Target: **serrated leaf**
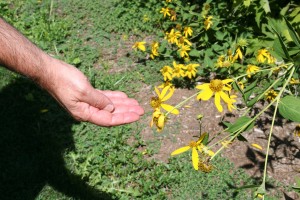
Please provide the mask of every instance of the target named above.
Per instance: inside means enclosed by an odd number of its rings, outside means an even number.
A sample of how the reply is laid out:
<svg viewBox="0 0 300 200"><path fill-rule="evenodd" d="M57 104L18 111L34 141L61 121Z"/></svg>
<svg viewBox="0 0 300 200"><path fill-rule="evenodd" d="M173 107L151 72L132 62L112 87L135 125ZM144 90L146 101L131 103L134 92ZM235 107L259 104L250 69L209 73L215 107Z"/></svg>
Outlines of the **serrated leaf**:
<svg viewBox="0 0 300 200"><path fill-rule="evenodd" d="M293 96L287 96L283 98L282 98L279 103L279 112L283 117L292 121L299 122L300 122L300 99Z"/></svg>

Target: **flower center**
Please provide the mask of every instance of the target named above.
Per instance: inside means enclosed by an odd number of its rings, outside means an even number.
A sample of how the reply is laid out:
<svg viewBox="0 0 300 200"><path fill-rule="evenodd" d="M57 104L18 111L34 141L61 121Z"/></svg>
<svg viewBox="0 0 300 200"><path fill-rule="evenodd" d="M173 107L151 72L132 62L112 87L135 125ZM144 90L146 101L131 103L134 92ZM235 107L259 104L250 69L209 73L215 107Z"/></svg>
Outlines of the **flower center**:
<svg viewBox="0 0 300 200"><path fill-rule="evenodd" d="M152 97L150 103L150 104L152 107L152 108L156 109L154 108L159 108L161 104L161 100L157 97Z"/></svg>
<svg viewBox="0 0 300 200"><path fill-rule="evenodd" d="M189 145L191 148L197 147L198 146L196 142L195 141L191 141Z"/></svg>
<svg viewBox="0 0 300 200"><path fill-rule="evenodd" d="M211 80L210 83L209 88L214 92L218 92L222 91L223 85L222 81L218 79L213 79L215 80Z"/></svg>

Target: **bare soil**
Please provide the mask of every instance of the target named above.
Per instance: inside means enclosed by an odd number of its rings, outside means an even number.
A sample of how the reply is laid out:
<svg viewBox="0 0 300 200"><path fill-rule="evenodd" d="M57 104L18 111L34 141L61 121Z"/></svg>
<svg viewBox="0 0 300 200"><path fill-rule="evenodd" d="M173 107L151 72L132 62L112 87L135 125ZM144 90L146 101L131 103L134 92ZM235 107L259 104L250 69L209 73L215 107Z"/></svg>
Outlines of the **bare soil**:
<svg viewBox="0 0 300 200"><path fill-rule="evenodd" d="M194 98L181 108L178 116L172 115L166 124L165 128L161 133L157 133L155 128L150 128L148 125L151 120L152 109L149 103L151 96L154 96L154 89L150 86L144 85L137 95L146 112L145 116L142 123L148 124L141 134L144 140L150 144L158 140L161 144L159 150L151 158L166 162L170 156L171 152L180 147L185 146L192 140L196 140L200 133L208 132L211 137L223 130L222 120L225 121L233 122L244 112L240 111L235 111L231 113L225 110L223 113L218 112L212 100L206 101L198 101ZM268 169L268 177L272 178L280 182L282 186L273 189L282 191L282 199L300 199L299 195L292 191L287 191L284 186L291 185L295 186L295 177L299 177L300 167L300 151L299 153L300 142L299 138L294 136L294 132L296 124L279 119L274 128L269 156ZM270 125L272 116L272 112L267 112L258 121L253 129L243 134L248 142L239 141L235 141L221 153L221 156L228 158L238 168L242 168L252 177L259 180L262 180L267 143L270 130ZM175 105L190 96L196 93L196 90L177 89L172 97L167 104ZM264 149L261 150L257 149L252 146L253 143L258 144ZM196 117L200 114L204 116L200 124ZM223 133L217 139L225 136L229 133ZM216 150L221 146L219 145L213 150Z"/></svg>
<svg viewBox="0 0 300 200"><path fill-rule="evenodd" d="M236 110L231 113L225 109L222 113L218 112L214 104L213 100L199 102L195 98L190 100L186 105L181 108L179 116L171 115L163 131L158 133L155 128L150 128L149 126L151 119L152 109L150 105L150 97L155 96L153 86L140 83L141 84L139 92L134 95L145 109L145 115L139 124L143 124L145 128L141 132L142 138L147 145L140 149L144 152L147 148L158 149L155 153L148 158L155 159L162 162L168 162L171 152L180 147L185 146L191 141L197 139L201 133L207 132L212 137L222 131L224 127L222 121L233 122L243 114L242 110L238 111ZM294 135L295 128L297 124L289 122L283 119L276 120L273 132L271 146L268 158L267 176L281 183L268 192L273 193L282 192L282 199L300 199L300 196L296 193L288 190L285 186L296 186L295 176L300 178L300 154L299 150L300 144L300 139ZM270 126L273 112L269 111L261 116L255 125L253 129L243 134L247 141L245 142L236 140L227 148L222 151L221 156L228 158L234 164L236 168L242 168L250 176L255 179L262 180L268 139L270 131ZM114 56L110 58L104 57L112 66L112 73L128 70L131 66L123 66L120 68L117 63L118 59L126 56L126 52L130 52L133 44L134 38L130 38L129 40L121 42L116 54L107 53ZM172 98L168 100L168 104L175 105L185 99L196 93L196 90L181 89L177 89ZM264 149L260 150L255 148L250 144L254 143L259 145ZM200 124L196 117L200 114L204 116ZM222 133L213 142L213 143L229 133ZM255 108L252 114L253 116L263 105L258 106L260 107ZM212 150L216 151L220 145Z"/></svg>

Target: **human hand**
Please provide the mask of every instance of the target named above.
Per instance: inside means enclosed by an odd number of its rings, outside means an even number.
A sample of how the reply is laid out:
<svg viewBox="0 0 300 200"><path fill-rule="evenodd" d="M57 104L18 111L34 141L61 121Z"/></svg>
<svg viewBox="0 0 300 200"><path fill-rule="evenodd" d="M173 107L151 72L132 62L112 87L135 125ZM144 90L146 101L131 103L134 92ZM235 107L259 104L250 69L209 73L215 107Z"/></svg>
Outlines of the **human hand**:
<svg viewBox="0 0 300 200"><path fill-rule="evenodd" d="M113 126L130 123L138 120L144 113L143 109L136 100L129 98L125 93L117 91L103 91L94 89L88 81L86 76L76 68L56 59L49 71L44 77L45 78L40 79L40 83L73 117L80 121L87 121L100 126Z"/></svg>

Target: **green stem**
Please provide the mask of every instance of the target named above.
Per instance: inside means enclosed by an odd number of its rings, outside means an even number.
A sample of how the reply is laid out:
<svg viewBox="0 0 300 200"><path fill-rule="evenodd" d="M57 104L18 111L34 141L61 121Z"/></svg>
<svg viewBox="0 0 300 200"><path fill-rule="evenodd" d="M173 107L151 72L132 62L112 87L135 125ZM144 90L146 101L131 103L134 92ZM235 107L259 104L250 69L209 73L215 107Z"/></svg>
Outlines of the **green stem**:
<svg viewBox="0 0 300 200"><path fill-rule="evenodd" d="M280 91L279 95L272 101L261 111L253 118L247 123L238 130L237 131L232 137L229 141L230 142L231 142L246 128L262 114L272 105L273 105L275 101L278 101L278 99L282 94L285 88L289 82L294 72L295 68L292 68L293 66L293 64L291 64L291 65L287 70L287 71L291 68L293 69L292 70L288 79L285 83L283 87ZM211 158L211 160L222 151L225 147L226 146L222 146ZM282 78L280 78L273 82L277 82L276 83ZM276 84L274 83L273 83L272 86ZM271 85L270 87L267 89L270 89ZM263 92L262 96L264 94ZM227 129L223 130L226 131L226 130Z"/></svg>
<svg viewBox="0 0 300 200"><path fill-rule="evenodd" d="M279 103L282 95L284 91L291 79L295 69L294 66L291 70L290 74L288 78L282 88L279 93L275 99L276 101L275 110L273 116L272 122L270 130L270 134L269 135L267 149L266 154L264 167L263 182L262 184L265 186L267 173L267 167L268 157L270 146L273 130L275 119L277 112Z"/></svg>
<svg viewBox="0 0 300 200"><path fill-rule="evenodd" d="M167 112L165 116L166 116L170 113L175 109L179 108L188 101L198 95L198 94L202 91L198 92L194 94L186 99L179 103L175 106L174 107L173 109Z"/></svg>

